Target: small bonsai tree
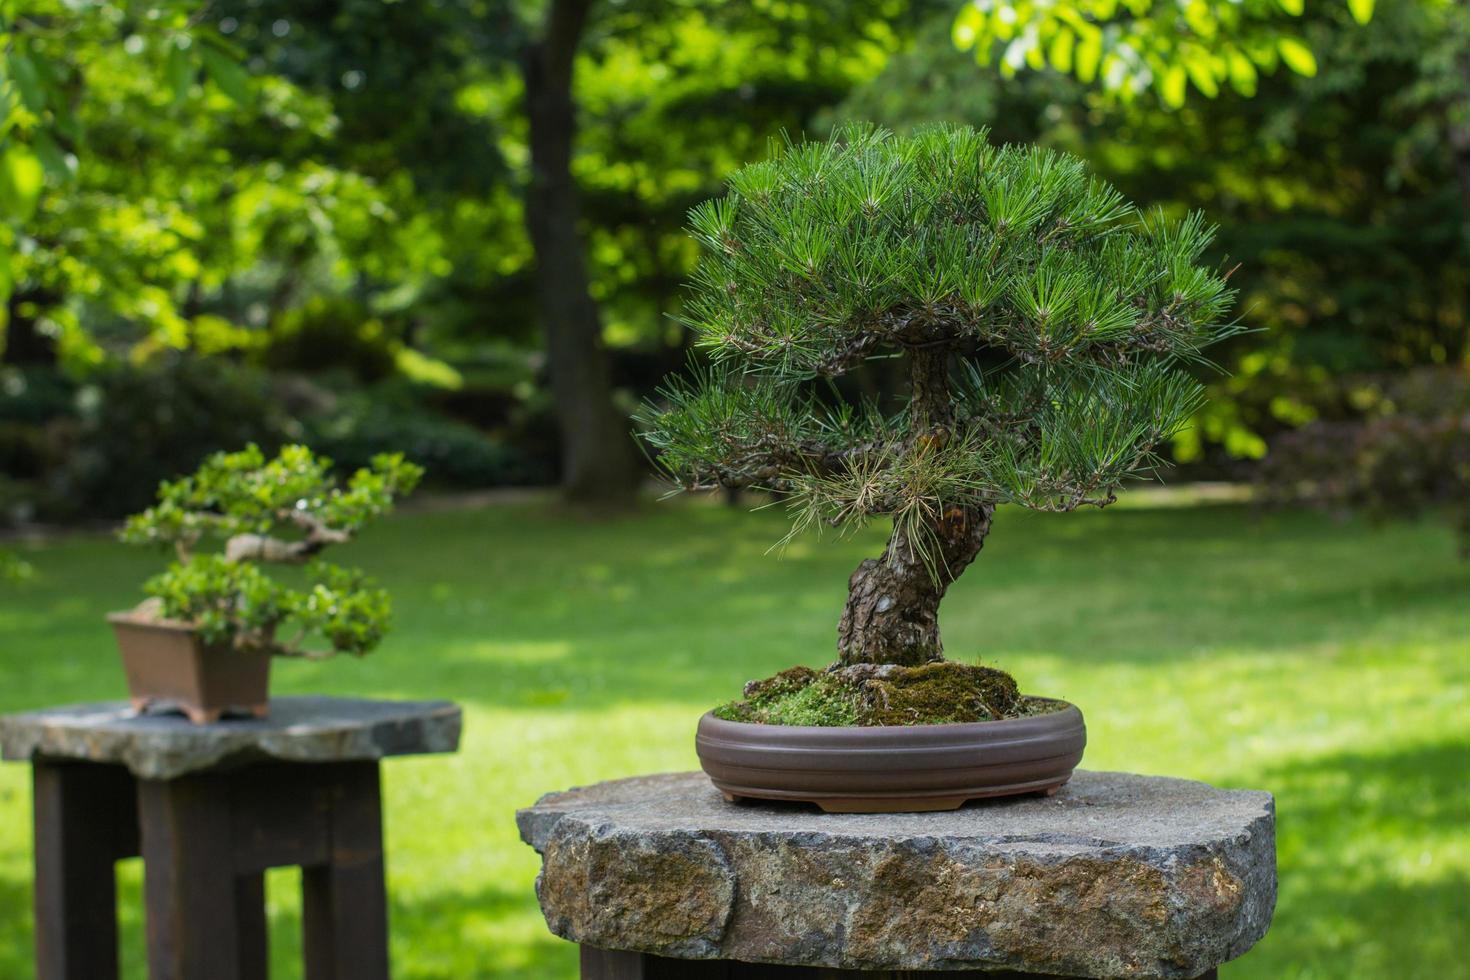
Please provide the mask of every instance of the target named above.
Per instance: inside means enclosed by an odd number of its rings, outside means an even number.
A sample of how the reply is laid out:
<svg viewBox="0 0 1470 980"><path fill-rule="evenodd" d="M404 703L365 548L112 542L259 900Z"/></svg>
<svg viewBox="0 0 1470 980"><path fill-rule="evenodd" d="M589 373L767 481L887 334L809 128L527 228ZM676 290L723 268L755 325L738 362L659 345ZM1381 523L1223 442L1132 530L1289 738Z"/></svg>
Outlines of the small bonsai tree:
<svg viewBox="0 0 1470 980"><path fill-rule="evenodd" d="M151 598L138 610L141 615L185 622L195 627L204 641L286 656L322 657L341 652L362 655L375 647L387 630L389 598L360 572L332 565L317 558L323 548L350 540L368 521L389 511L395 499L413 490L423 471L398 454L380 455L341 486L331 474L331 461L302 446L286 446L270 461L253 443L242 451L218 453L207 458L195 474L160 485L157 505L129 519L120 535L126 542L172 546L178 560L144 586ZM272 579L258 565L264 561L305 565L301 585L292 587ZM201 544L219 544L219 551L199 551ZM325 641L325 647L308 645L314 637Z"/></svg>
<svg viewBox="0 0 1470 980"><path fill-rule="evenodd" d="M692 232L704 247L685 314L711 364L667 386L641 418L660 465L686 489L762 487L787 496L797 530L817 523L848 528L891 516L893 532L881 557L864 560L852 574L837 636L840 665L921 665L943 659L938 614L941 598L981 549L1000 503L1054 512L1110 504L1121 481L1150 472L1156 446L1182 426L1200 404L1203 389L1187 369L1204 348L1235 330L1223 321L1233 296L1224 276L1197 264L1213 233L1197 214L1177 223L1142 216L1075 158L1042 149L989 145L984 132L958 127L930 128L903 139L877 128L853 127L829 141L789 145L772 160L747 166L729 178L729 193L691 211ZM898 408L844 397L832 380L871 358L896 356L907 362L907 402Z"/></svg>

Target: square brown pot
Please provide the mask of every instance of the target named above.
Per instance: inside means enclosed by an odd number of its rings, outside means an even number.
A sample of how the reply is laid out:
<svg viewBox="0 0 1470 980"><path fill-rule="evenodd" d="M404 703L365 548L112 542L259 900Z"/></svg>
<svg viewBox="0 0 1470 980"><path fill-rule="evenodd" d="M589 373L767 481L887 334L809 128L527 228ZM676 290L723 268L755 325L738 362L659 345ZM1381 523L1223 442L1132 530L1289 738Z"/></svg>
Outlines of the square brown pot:
<svg viewBox="0 0 1470 980"><path fill-rule="evenodd" d="M241 712L264 718L268 712L270 654L238 651L227 644L204 644L190 624L168 620L146 620L125 612L107 616L116 635L133 705L139 712L151 707L172 707L182 711L195 725L214 722L227 712Z"/></svg>

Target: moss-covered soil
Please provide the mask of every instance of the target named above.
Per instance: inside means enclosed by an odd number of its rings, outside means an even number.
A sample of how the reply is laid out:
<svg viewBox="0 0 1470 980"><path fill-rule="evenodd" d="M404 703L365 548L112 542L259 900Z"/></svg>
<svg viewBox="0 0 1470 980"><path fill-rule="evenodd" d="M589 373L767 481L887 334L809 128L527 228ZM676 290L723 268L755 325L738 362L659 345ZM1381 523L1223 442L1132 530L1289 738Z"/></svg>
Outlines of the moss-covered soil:
<svg viewBox="0 0 1470 980"><path fill-rule="evenodd" d="M835 663L821 672L801 665L746 685L743 697L716 708L714 714L724 720L768 724L827 727L905 725L975 722L1025 717L1060 709L1060 703L1021 694L1014 679L1004 671L982 666L943 661L916 667L865 664L845 667Z"/></svg>

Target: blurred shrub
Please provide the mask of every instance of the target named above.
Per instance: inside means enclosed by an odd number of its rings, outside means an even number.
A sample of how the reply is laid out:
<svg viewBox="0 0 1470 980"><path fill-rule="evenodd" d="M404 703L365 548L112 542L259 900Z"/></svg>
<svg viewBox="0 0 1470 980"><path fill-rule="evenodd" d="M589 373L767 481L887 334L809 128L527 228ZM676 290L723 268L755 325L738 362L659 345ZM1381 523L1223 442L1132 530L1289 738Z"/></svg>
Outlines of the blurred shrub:
<svg viewBox="0 0 1470 980"><path fill-rule="evenodd" d="M222 447L236 447L252 441L274 446L287 435L290 420L279 409L262 374L222 361L173 354L151 358L145 365L112 364L80 384L52 367L12 369L0 389L0 452L8 473L25 483L28 515L51 520L120 516L149 504L160 479L194 469L205 455Z"/></svg>
<svg viewBox="0 0 1470 980"><path fill-rule="evenodd" d="M428 470L427 482L440 488L480 488L550 482L550 462L431 407L432 391L396 380L365 387L345 378L276 374L220 357L204 358L171 352L141 363L113 363L80 382L51 366L0 368L0 470L8 479L0 487L0 524L35 520L61 522L118 517L148 506L160 481L194 470L206 455L256 442L269 452L287 442L304 442L345 469L363 468L380 452L401 451Z"/></svg>
<svg viewBox="0 0 1470 980"><path fill-rule="evenodd" d="M1460 536L1462 554L1470 558L1470 377L1464 370L1425 367L1391 379L1357 379L1346 384L1345 400L1359 411L1357 417L1315 421L1275 439L1260 471L1269 498L1279 501L1305 500L1331 510L1360 511L1378 519L1411 517L1429 511L1440 512L1454 524Z"/></svg>
<svg viewBox="0 0 1470 980"><path fill-rule="evenodd" d="M265 366L274 371L291 371L313 373L332 371L345 372L361 382L370 383L388 378L395 372L397 341L382 320L372 316L362 304L345 297L317 296L281 314L271 326L270 335L261 356Z"/></svg>
<svg viewBox="0 0 1470 980"><path fill-rule="evenodd" d="M477 488L545 483L551 478L543 461L488 436L481 430L433 411L416 402L407 386L387 384L343 396L331 410L303 420L306 442L344 468L364 467L377 453L399 451L427 470L426 482L438 487Z"/></svg>

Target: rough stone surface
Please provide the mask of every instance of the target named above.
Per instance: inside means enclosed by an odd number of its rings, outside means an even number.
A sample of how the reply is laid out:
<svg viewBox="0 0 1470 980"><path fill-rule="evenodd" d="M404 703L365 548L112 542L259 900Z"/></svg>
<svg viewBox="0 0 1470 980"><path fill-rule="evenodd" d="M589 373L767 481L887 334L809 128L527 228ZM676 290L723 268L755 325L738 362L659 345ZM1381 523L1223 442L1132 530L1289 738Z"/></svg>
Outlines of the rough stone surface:
<svg viewBox="0 0 1470 980"><path fill-rule="evenodd" d="M952 813L829 815L801 805L727 804L701 772L632 778L550 795L517 815L522 838L544 856L537 894L551 931L574 942L674 956L877 970L1001 969L1084 977L1195 977L1247 951L1268 930L1276 895L1273 799L1265 792L1216 789L1196 781L1080 770L1057 796L976 802Z"/></svg>
<svg viewBox="0 0 1470 980"><path fill-rule="evenodd" d="M138 778L171 779L191 772L267 760L318 762L379 759L390 756L450 752L458 747L462 724L460 707L445 701L381 701L315 697L284 697L271 699L268 719L225 720L209 725L195 725L178 715L139 715L124 701L71 706L0 717L0 756L7 760L66 759L126 765Z"/></svg>

